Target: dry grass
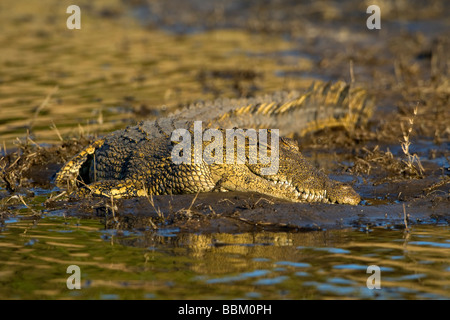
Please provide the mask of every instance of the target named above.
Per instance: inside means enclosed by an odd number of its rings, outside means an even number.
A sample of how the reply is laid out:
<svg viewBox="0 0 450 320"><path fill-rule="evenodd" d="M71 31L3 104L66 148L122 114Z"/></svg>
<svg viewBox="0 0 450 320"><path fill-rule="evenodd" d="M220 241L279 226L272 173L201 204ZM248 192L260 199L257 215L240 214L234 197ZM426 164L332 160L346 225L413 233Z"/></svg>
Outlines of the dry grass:
<svg viewBox="0 0 450 320"><path fill-rule="evenodd" d="M186 217L189 219L193 217L196 213L192 208L199 194L199 192L198 191L192 200L188 208L183 208L175 212L175 216L184 218Z"/></svg>
<svg viewBox="0 0 450 320"><path fill-rule="evenodd" d="M402 151L406 157L406 160L402 160L406 167L404 170L408 170L410 175L414 175L418 177L423 177L424 169L417 154L411 154L409 149L411 144L410 136L413 128L415 118L417 114L418 110L418 103L413 111L413 115L408 120L409 126L406 131L403 123L401 123L401 126L403 134L403 139L401 142Z"/></svg>
<svg viewBox="0 0 450 320"><path fill-rule="evenodd" d="M407 232L411 231L410 230L408 226L408 222L407 222L409 218L409 214L406 213L406 210L404 202L403 205L403 216L405 228L406 233Z"/></svg>
<svg viewBox="0 0 450 320"><path fill-rule="evenodd" d="M34 166L46 166L50 164L60 164L64 163L72 156L78 152L90 142L88 138L72 139L63 141L60 145L48 148L41 147L28 136L23 141L17 138L16 147L16 151L8 153L0 158L0 181L3 181L5 187L9 192L13 192L23 187L29 187L30 175L40 174Z"/></svg>
<svg viewBox="0 0 450 320"><path fill-rule="evenodd" d="M152 207L160 220L161 218L163 222L165 219L164 215L161 211L159 207L157 209L154 202L153 195L148 193L148 192L144 185L143 189L145 194L145 196ZM158 229L158 228L152 220L153 219L150 219L148 220L153 229Z"/></svg>
<svg viewBox="0 0 450 320"><path fill-rule="evenodd" d="M11 192L14 192L17 188L21 187L24 179L24 173L29 170L30 167L34 162L37 157L39 151L29 145L30 139L26 139L25 145L24 143L23 145L19 139L19 147L17 151L11 154L6 155L0 158L0 178L4 181L6 189Z"/></svg>

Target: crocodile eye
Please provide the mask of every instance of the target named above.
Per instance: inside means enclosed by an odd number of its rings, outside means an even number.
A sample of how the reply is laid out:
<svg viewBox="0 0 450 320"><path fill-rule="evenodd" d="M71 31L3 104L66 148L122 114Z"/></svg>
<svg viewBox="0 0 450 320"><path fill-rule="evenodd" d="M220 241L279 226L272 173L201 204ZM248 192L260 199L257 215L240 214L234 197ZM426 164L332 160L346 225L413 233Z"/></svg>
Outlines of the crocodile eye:
<svg viewBox="0 0 450 320"><path fill-rule="evenodd" d="M284 137L280 137L281 142L286 146L290 148L296 150L294 151L299 151L299 147L297 142L296 140Z"/></svg>

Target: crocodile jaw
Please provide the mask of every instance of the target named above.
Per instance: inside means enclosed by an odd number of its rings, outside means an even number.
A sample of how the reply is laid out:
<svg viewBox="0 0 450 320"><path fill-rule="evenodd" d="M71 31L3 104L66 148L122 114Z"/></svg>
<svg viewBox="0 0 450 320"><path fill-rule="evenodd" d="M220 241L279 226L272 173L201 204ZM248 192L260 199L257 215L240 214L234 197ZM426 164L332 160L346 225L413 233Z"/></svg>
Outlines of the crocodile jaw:
<svg viewBox="0 0 450 320"><path fill-rule="evenodd" d="M335 203L355 205L358 205L361 200L360 196L351 186L332 180L330 180L329 186L326 188L329 190L328 195L330 202Z"/></svg>
<svg viewBox="0 0 450 320"><path fill-rule="evenodd" d="M361 198L351 187L342 183L329 179L327 176L311 167L308 173L293 175L262 175L256 170L255 166L239 165L212 165L210 168L213 179L216 183L216 189L222 190L247 192L251 191L260 193L277 198L288 200L294 202L310 202L333 203L356 205L360 202Z"/></svg>
<svg viewBox="0 0 450 320"><path fill-rule="evenodd" d="M273 186L273 196L277 196L296 202L313 202L332 203L356 205L361 201L359 194L355 192L351 186L332 180L327 181L324 188L315 189L306 187L304 188L297 186L290 181L286 180L273 180L267 179L268 183Z"/></svg>

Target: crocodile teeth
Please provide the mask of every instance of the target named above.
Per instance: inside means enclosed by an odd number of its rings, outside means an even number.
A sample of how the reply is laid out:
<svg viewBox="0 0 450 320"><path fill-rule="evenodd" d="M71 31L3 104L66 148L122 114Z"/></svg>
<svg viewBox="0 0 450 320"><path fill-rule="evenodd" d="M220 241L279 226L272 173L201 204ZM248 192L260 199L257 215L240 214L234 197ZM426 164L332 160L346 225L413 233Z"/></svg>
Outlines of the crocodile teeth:
<svg viewBox="0 0 450 320"><path fill-rule="evenodd" d="M284 186L284 189L292 191L299 200L310 202L333 203L333 201L327 197L327 190L312 190L304 189L293 186L291 181L283 180L272 180L273 183L282 187Z"/></svg>

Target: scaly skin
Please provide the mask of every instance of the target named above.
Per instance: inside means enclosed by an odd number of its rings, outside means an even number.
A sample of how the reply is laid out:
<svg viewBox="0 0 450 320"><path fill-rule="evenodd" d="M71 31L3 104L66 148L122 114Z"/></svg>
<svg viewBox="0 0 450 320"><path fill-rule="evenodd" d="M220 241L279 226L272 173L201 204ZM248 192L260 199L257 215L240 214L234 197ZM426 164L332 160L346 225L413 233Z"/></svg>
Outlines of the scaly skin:
<svg viewBox="0 0 450 320"><path fill-rule="evenodd" d="M223 124L247 124L256 118L254 127L260 127L276 118L280 126L298 116L297 123L290 129L285 126L279 131L289 134L289 130L302 133L326 126L350 125L363 120L370 112L370 107L362 90L351 93L348 86L339 83L335 85L326 84L317 86L302 94L279 94L271 97L273 101L259 100L216 101L211 105L192 107L186 112L155 121L145 121L135 126L114 132L89 146L64 165L56 177L56 183L61 186L76 186L78 180L84 188L79 189L78 194L83 195L89 194L116 198L163 194L175 194L220 191L252 191L283 199L298 202L315 202L336 203L356 205L360 202L360 196L349 186L330 179L310 164L302 155L295 140L280 136L279 145L279 167L276 174L265 175L260 171L265 165L248 161L248 145L246 145L247 155L243 164L227 164L224 157L222 163L208 164L204 162L197 164L175 164L172 160L172 150L177 143L171 140L171 133L179 127L190 131L194 146L193 120L205 120L205 128L223 128ZM212 107L217 106L222 113L210 115ZM209 142L203 141L202 152ZM194 148L192 148L192 161L194 158ZM349 98L349 91L354 97ZM220 129L224 137L225 131Z"/></svg>

